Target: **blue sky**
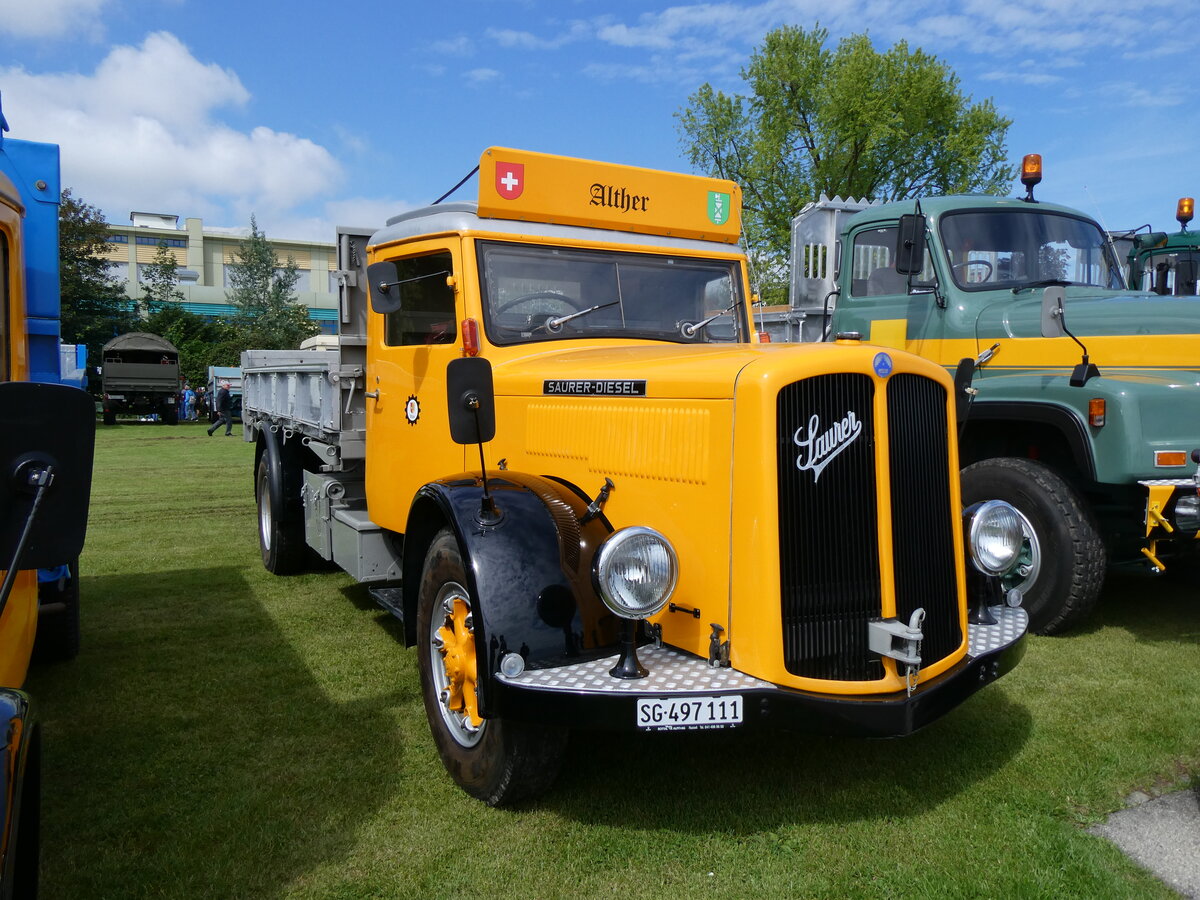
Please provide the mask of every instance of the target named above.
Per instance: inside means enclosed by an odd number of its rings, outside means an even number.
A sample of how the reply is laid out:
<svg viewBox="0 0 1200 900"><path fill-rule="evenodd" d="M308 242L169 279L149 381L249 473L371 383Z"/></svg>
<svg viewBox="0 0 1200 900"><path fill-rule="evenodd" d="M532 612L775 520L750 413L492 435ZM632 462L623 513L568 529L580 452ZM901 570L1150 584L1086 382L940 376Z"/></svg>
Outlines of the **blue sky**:
<svg viewBox="0 0 1200 900"><path fill-rule="evenodd" d="M977 100L989 97L1013 123L1006 144L1014 163L1026 152L1041 152L1047 173L1038 197L1077 206L1112 229L1142 225L1173 230L1176 198L1200 194L1196 157L1200 125L1189 90L1196 54L1192 4L1121 4L1091 0L767 0L761 2L683 3L565 0L323 3L295 0L287 5L216 0L0 0L0 94L13 137L56 142L63 148L63 184L103 210L110 222L126 223L131 209L203 217L207 228L246 228L252 211L270 237L332 240L334 224L377 226L392 214L431 202L472 169L485 146L498 145L687 172L673 116L704 81L730 93L743 89L738 73L768 30L786 24L827 27L832 38L866 30L880 50L902 39L939 57L959 75L962 90ZM474 181L457 196L474 198Z"/></svg>

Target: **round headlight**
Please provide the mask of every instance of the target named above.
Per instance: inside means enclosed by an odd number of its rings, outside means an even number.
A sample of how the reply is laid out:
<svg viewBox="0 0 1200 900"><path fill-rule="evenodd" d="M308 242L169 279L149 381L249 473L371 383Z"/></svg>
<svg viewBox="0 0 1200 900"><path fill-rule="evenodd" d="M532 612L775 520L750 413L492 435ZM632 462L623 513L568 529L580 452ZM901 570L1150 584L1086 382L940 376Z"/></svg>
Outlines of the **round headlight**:
<svg viewBox="0 0 1200 900"><path fill-rule="evenodd" d="M1021 517L1015 508L1003 501L991 500L972 507L967 511L969 515L968 545L973 563L981 571L989 575L1004 575L1018 563L1023 541Z"/></svg>
<svg viewBox="0 0 1200 900"><path fill-rule="evenodd" d="M603 602L614 613L622 618L639 619L653 615L664 607L673 593L678 578L678 566L676 552L664 536L650 528L638 526L619 530L608 537L597 553L594 568L594 578Z"/></svg>

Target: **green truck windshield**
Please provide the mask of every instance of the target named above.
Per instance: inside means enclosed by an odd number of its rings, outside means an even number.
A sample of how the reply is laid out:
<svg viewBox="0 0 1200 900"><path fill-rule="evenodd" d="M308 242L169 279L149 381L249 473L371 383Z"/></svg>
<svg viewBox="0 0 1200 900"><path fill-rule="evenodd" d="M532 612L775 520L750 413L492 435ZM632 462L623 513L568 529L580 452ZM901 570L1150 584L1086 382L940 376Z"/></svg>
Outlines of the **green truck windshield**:
<svg viewBox="0 0 1200 900"><path fill-rule="evenodd" d="M1027 210L995 210L948 213L941 218L940 230L949 268L957 285L964 290L986 290L1031 286L1051 280L1114 289L1122 288L1121 273L1104 234L1095 223L1083 218L1031 208Z"/></svg>
<svg viewBox="0 0 1200 900"><path fill-rule="evenodd" d="M1198 272L1200 272L1200 249L1184 250L1157 251L1150 254L1142 264L1140 288L1165 295L1184 296L1196 296L1198 292Z"/></svg>
<svg viewBox="0 0 1200 900"><path fill-rule="evenodd" d="M490 339L501 345L533 341L590 338L642 338L692 343L744 341L744 311L737 263L674 256L484 242L480 246L480 271L486 325Z"/></svg>

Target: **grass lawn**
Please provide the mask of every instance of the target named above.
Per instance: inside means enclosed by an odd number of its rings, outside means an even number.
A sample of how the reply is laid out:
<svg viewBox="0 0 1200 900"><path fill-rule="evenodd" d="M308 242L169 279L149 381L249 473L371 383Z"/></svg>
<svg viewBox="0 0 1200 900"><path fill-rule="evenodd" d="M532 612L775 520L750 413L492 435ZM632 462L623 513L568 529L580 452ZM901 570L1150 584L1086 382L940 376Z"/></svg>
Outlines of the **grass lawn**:
<svg viewBox="0 0 1200 900"><path fill-rule="evenodd" d="M491 810L464 795L445 775L424 722L414 652L405 650L391 619L340 571L277 579L262 568L257 544L249 443L206 434L199 424L99 427L88 543L82 560L83 650L72 663L34 667L28 684L44 721L43 891L46 898L399 897L1151 897L1172 895L1110 845L1080 829L1120 806L1129 791L1178 785L1200 770L1200 611L1195 584L1130 577L1113 579L1092 627L1065 638L1032 638L1023 664L942 721L907 740L870 742L783 734L581 735L572 741L563 775L550 795L515 810Z"/></svg>

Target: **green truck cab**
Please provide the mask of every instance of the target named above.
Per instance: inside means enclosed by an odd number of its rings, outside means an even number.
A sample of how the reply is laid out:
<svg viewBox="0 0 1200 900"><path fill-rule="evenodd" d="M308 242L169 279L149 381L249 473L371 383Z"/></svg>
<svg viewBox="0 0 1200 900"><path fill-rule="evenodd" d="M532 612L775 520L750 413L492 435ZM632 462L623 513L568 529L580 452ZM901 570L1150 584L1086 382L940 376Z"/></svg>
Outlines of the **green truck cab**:
<svg viewBox="0 0 1200 900"><path fill-rule="evenodd" d="M1160 295L1195 297L1198 293L1198 276L1200 272L1200 232L1187 231L1187 226L1194 214L1194 197L1179 198L1176 214L1181 230L1174 233L1154 232L1132 236L1132 246L1128 255L1129 287L1134 290L1151 291Z"/></svg>
<svg viewBox="0 0 1200 900"><path fill-rule="evenodd" d="M957 371L964 504L983 496L1005 499L1022 513L1025 542L1022 563L1005 585L1022 591L1034 631L1058 633L1083 620L1095 606L1108 565L1134 561L1160 572L1175 566L1186 572L1200 529L1200 308L1195 299L1129 289L1108 236L1092 219L1070 208L1036 201L1032 195L1039 173L1024 175L1027 197L948 196L881 204L836 202L838 245L825 246L794 240L792 316L822 321L825 340L854 333L871 342L914 352ZM796 302L796 286L828 264L831 291ZM796 222L822 211L814 204Z"/></svg>

